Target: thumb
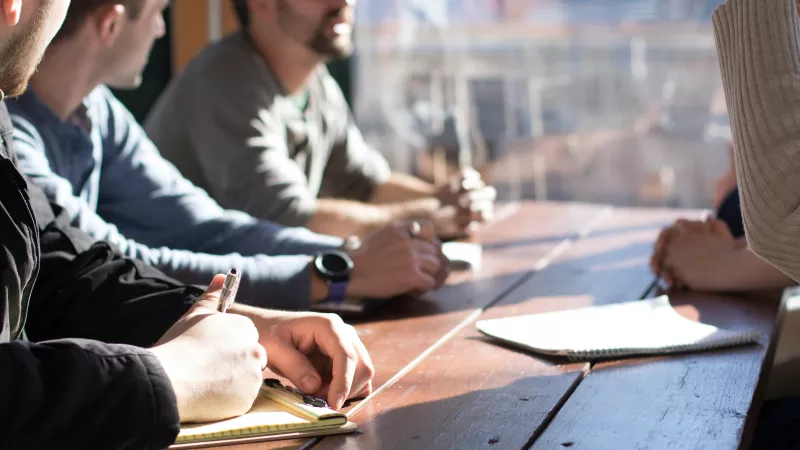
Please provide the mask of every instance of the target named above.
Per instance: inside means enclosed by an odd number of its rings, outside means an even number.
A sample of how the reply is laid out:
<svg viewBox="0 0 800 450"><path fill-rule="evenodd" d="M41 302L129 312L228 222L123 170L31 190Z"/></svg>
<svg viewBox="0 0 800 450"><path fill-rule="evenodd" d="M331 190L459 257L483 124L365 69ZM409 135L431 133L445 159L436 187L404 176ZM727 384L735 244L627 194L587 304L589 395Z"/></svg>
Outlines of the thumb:
<svg viewBox="0 0 800 450"><path fill-rule="evenodd" d="M194 312L198 309L207 309L216 312L218 308L220 293L224 285L225 275L217 274L214 277L206 290L198 299L192 309Z"/></svg>
<svg viewBox="0 0 800 450"><path fill-rule="evenodd" d="M270 341L269 350L269 367L287 378L293 384L305 393L310 394L317 392L322 387L322 379L318 372L306 356L286 342L280 339L275 339Z"/></svg>

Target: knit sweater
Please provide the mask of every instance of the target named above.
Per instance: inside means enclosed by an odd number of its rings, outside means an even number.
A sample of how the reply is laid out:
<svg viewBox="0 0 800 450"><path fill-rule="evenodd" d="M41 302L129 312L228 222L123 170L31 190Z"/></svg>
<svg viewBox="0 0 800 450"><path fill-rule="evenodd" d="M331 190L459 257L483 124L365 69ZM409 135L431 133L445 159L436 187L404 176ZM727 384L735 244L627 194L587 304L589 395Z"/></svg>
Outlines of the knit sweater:
<svg viewBox="0 0 800 450"><path fill-rule="evenodd" d="M713 23L727 104L735 143L735 162L746 234L749 245L755 253L795 280L800 282L800 20L794 0L729 0L714 12Z"/></svg>

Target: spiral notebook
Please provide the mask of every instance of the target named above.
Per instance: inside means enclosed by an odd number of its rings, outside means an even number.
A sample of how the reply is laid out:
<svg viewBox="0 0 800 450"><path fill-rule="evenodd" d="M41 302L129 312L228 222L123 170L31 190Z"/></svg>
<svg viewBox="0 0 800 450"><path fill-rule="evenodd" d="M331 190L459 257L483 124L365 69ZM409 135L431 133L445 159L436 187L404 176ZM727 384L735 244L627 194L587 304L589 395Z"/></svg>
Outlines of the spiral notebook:
<svg viewBox="0 0 800 450"><path fill-rule="evenodd" d="M180 432L175 443L170 448L180 449L208 447L274 440L347 433L356 431L356 426L347 419L346 415L327 408L321 400L299 394L283 386L276 380L267 380L260 390L259 395L250 411L242 416L217 422L201 424L182 424Z"/></svg>
<svg viewBox="0 0 800 450"><path fill-rule="evenodd" d="M505 343L538 353L569 358L574 360L603 359L639 355L652 355L701 351L748 344L757 342L762 334L756 331L732 331L693 321L680 316L672 307L667 296L662 296L653 299L555 312L480 321L476 325L482 333Z"/></svg>

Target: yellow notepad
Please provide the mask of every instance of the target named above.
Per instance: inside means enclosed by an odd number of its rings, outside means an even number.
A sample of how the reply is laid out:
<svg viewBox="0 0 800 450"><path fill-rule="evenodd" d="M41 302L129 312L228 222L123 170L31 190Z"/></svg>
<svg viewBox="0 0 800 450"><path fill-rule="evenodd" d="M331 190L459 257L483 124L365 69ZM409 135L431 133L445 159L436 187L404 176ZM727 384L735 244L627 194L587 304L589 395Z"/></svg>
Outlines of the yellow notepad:
<svg viewBox="0 0 800 450"><path fill-rule="evenodd" d="M263 385L253 406L249 412L242 416L217 422L201 424L182 424L180 432L175 444L170 448L192 448L221 445L243 442L294 438L299 437L346 433L355 431L355 425L348 422L346 415L324 407L317 407L305 404L299 395L280 388Z"/></svg>

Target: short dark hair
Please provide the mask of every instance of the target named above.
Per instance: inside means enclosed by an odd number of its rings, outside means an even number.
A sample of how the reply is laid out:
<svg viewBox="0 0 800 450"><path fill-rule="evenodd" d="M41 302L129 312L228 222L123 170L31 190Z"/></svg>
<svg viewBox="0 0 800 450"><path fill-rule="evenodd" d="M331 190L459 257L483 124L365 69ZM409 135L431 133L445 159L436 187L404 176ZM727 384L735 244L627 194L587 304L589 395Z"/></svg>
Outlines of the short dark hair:
<svg viewBox="0 0 800 450"><path fill-rule="evenodd" d="M71 2L64 22L55 39L62 39L72 36L83 24L87 18L99 8L103 6L115 4L120 4L124 6L127 14L131 19L138 19L143 9L144 5L143 0L80 0Z"/></svg>
<svg viewBox="0 0 800 450"><path fill-rule="evenodd" d="M233 6L239 22L241 27L245 28L249 26L250 21L249 8L248 10L247 0L232 0Z"/></svg>

